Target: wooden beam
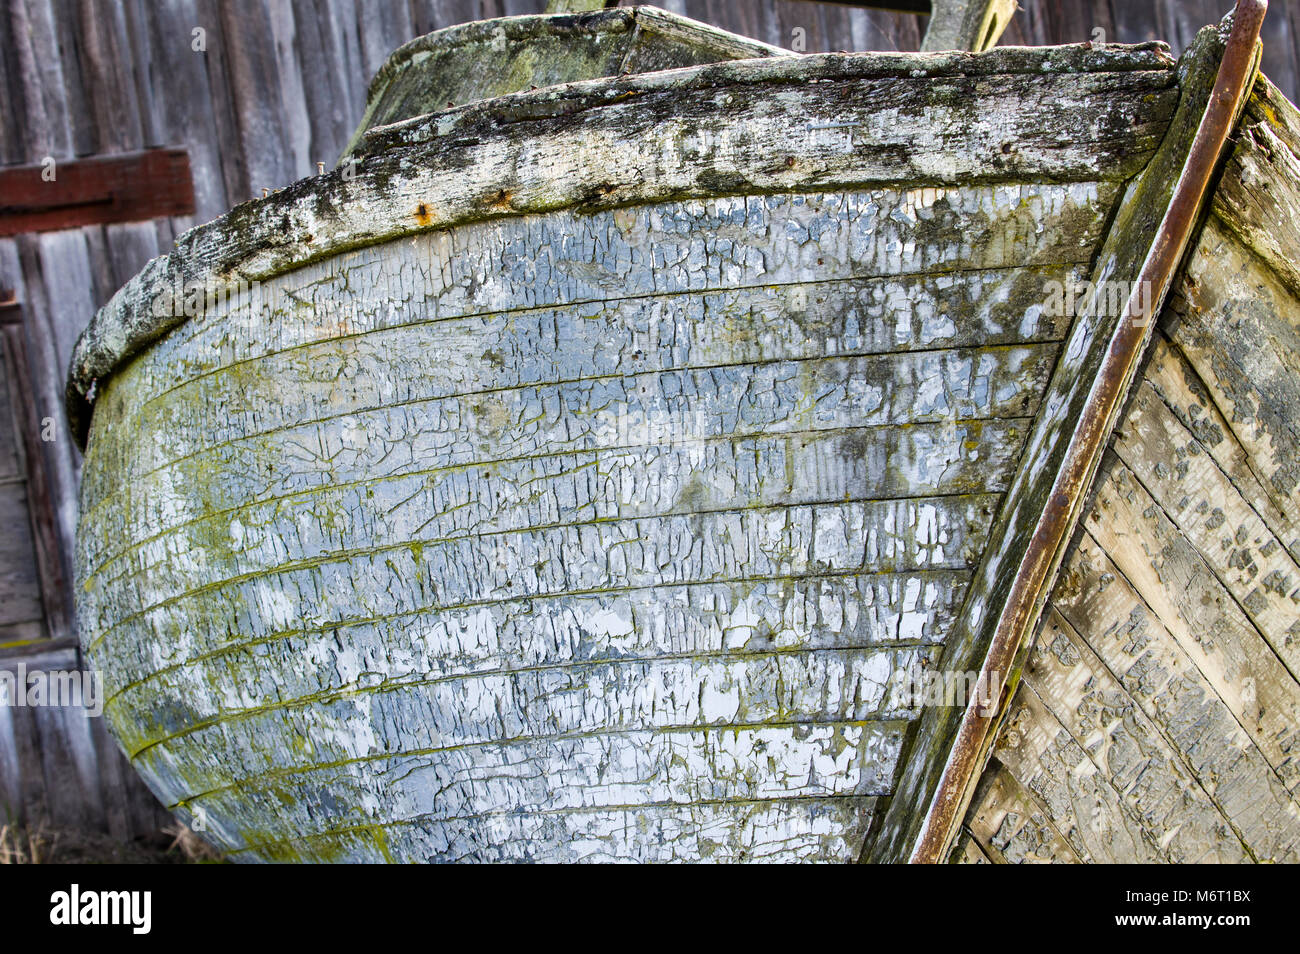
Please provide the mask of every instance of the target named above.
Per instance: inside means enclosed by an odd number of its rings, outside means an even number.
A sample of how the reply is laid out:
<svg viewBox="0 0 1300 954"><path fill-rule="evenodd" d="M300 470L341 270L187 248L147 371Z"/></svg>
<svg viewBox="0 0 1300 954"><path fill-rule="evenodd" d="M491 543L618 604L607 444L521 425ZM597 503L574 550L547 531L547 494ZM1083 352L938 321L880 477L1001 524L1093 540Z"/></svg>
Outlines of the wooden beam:
<svg viewBox="0 0 1300 954"><path fill-rule="evenodd" d="M0 169L0 237L92 225L147 220L162 217L188 215L194 212L194 192L188 153L185 149L155 149L142 152L70 161L49 160L44 164Z"/></svg>
<svg viewBox="0 0 1300 954"><path fill-rule="evenodd" d="M951 50L982 52L995 46L1017 8L1016 0L934 0L930 22L921 46L922 52L935 52Z"/></svg>
<svg viewBox="0 0 1300 954"><path fill-rule="evenodd" d="M3 342L5 372L10 383L14 416L24 460L28 506L47 632L51 638L71 637L74 633L70 603L71 592L60 548L54 500L45 473L45 460L41 443L41 422L34 402L35 390L29 371L20 307L9 292L0 291L0 338Z"/></svg>

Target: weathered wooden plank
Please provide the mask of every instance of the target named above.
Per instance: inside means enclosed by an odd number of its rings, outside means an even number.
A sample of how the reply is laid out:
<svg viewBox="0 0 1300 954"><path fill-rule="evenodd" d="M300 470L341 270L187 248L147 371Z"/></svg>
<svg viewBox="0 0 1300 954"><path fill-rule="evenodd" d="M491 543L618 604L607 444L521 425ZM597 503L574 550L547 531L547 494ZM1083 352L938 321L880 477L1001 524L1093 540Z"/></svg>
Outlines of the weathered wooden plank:
<svg viewBox="0 0 1300 954"><path fill-rule="evenodd" d="M758 586L750 596L719 603L736 607L742 622L693 623L682 610L635 614L635 626L615 623L613 615L629 597L577 598L570 605L538 600L536 621L490 610L437 613L419 626L427 637L423 647L409 640L407 650L385 644L374 624L337 627L356 643L341 649L334 634L293 634L283 647L270 640L220 650L226 661L220 674L199 675L194 666L173 665L129 683L110 702L114 716L137 726L127 742L133 749L214 720L289 706L302 706L373 691L463 692L487 705L483 687L499 687L506 697L541 686L562 686L560 704L576 707L570 712L549 713L551 687L509 716L483 711L483 727L505 718L508 725L482 730L514 737L544 714L547 725L576 719L579 693L591 693L581 708L608 712L613 725L621 697L653 691L637 704L642 722L662 709L694 722L693 708L711 699L742 707L751 721L789 718L796 708L788 693L803 692L806 678L814 692L834 691L837 710L849 705L864 718L888 711L901 718L910 713L885 696L885 688L898 668L916 667L932 655L943 605L924 605L921 585L895 616L910 615L911 629L886 629L886 621L856 600L859 581L826 580L802 585L816 596L808 622L799 624L775 603L781 586ZM297 647L319 666L278 684L265 664L275 653ZM608 649L565 632L570 620L592 635L613 626ZM659 683L692 681L694 665L710 685L687 691L678 685L656 702ZM475 625L490 643L468 648L460 641ZM559 638L549 646L529 645L522 639L531 634ZM682 623L682 633L660 632L669 616ZM116 681L131 676L117 663L105 674ZM855 668L857 683L844 687L845 664ZM777 686L762 688L757 682L775 675ZM934 591L942 580L924 585ZM455 726L441 734L463 732Z"/></svg>
<svg viewBox="0 0 1300 954"><path fill-rule="evenodd" d="M584 215L571 212L479 224L416 237L413 241L301 268L232 297L213 287L214 312L185 325L147 358L143 368L188 366L188 354L253 354L426 317L430 313L452 316L639 296L700 292L756 285L755 270L770 286L806 282L812 265L822 280L1071 263L1088 259L1115 193L1113 184L1089 184L900 190L809 196L756 196L712 199L701 203L673 203ZM125 323L106 338L91 330L78 348L85 360L112 362L135 334L148 336L186 316L175 302L197 294L183 282L152 291L159 297L132 304L120 293L106 311L101 328L115 327L116 315ZM308 309L301 303L337 290L355 301L347 283L363 281L384 293L355 308ZM233 310L265 322L267 331L244 335L225 318ZM168 260L159 258L133 281L146 283ZM196 335L223 342L218 346L188 347ZM1045 308L1030 306L1023 317L1040 319ZM429 259L440 263L436 271L421 264Z"/></svg>
<svg viewBox="0 0 1300 954"><path fill-rule="evenodd" d="M1056 608L1120 682L1127 694L1157 726L1186 761L1193 774L1259 861L1282 860L1300 856L1300 807L1213 688L1094 539L1085 533L1065 569L1052 599Z"/></svg>
<svg viewBox="0 0 1300 954"><path fill-rule="evenodd" d="M85 720L84 709L59 706L30 707L36 744L39 752L39 765L44 777L44 797L40 810L52 825L77 830L97 830L103 828L102 808L97 799L86 799L82 794L88 780L83 770L84 760L81 756L84 739L77 730L75 720ZM53 657L29 662L27 671L76 671L78 667L76 649L68 649Z"/></svg>
<svg viewBox="0 0 1300 954"><path fill-rule="evenodd" d="M383 0L362 0L357 6L358 41L361 53L362 76L372 77L377 73L392 51L417 34L410 6L387 3Z"/></svg>
<svg viewBox="0 0 1300 954"><path fill-rule="evenodd" d="M1300 611L1300 566L1256 511L1241 496L1232 483L1148 384L1137 389L1133 409L1116 439L1113 449L1134 477L1183 536L1257 628L1294 678L1300 673L1300 646L1294 645Z"/></svg>
<svg viewBox="0 0 1300 954"><path fill-rule="evenodd" d="M249 176L250 157L245 152L237 101L232 89L234 82L228 46L240 43L240 29L237 11L215 0L193 0L193 6L176 8L176 17L165 22L172 28L162 39L176 43L196 28L204 30L205 48L200 54L212 107L213 134L221 164L226 208L259 194ZM236 32L227 34L227 26ZM256 149L256 144L249 142L248 146Z"/></svg>
<svg viewBox="0 0 1300 954"><path fill-rule="evenodd" d="M146 73L158 116L154 121L165 143L185 143L193 172L195 221L208 221L250 195L245 187L231 194L226 172L233 158L235 139L227 136L220 92L211 83L221 81L222 73L214 72L210 80L207 52L194 50L193 29L205 29L204 40L210 46L220 42L219 26L196 0L175 0L164 5L148 4L148 12L140 25L147 33L147 46L153 68ZM214 68L221 51L212 49ZM183 221L188 228L190 218Z"/></svg>
<svg viewBox="0 0 1300 954"><path fill-rule="evenodd" d="M460 315L454 305L429 318L431 291L395 289L367 298L343 323L334 317L313 321L308 314L327 311L356 273L351 269L292 289L265 288L265 320L275 331L231 339L229 323L211 322L183 327L145 356L135 372L151 393L121 411L151 421L161 404L223 407L234 417L259 409L259 429L308 418L306 406L335 405L341 390L359 407L493 389L547 384L619 374L925 350L991 348L1022 343L1060 341L1069 321L1043 308L1043 287L1078 278L1079 267L1063 265L1041 268L856 279L582 302L567 308L539 308ZM386 367L393 353L403 353L406 384L391 379ZM399 267L358 268L381 283ZM745 333L751 326L765 329L760 336Z"/></svg>
<svg viewBox="0 0 1300 954"><path fill-rule="evenodd" d="M10 648L40 641L46 637L46 630L43 618L0 625L0 646Z"/></svg>
<svg viewBox="0 0 1300 954"><path fill-rule="evenodd" d="M30 276L24 295L24 331L32 385L31 414L40 420L42 429L52 425L54 440L38 442L44 458L44 471L54 505L59 541L58 550L64 560L65 580L72 577L70 558L74 552L80 460L75 443L69 439L65 416L60 413L59 368L67 363L71 348L94 307L92 268L86 237L80 229L19 238L24 274Z"/></svg>
<svg viewBox="0 0 1300 954"><path fill-rule="evenodd" d="M23 797L22 782L24 767L15 736L16 728L12 706L0 706L0 825L19 825L23 819Z"/></svg>
<svg viewBox="0 0 1300 954"><path fill-rule="evenodd" d="M318 15L318 5L307 0L294 0L294 45L302 72L306 111L311 131L311 162L324 162L332 166L362 115L352 109L353 87L359 86L358 74L345 68L338 58L340 51L332 41L327 18ZM383 9L392 10L395 4L379 3ZM410 39L410 33L400 39ZM374 22L367 17L365 23Z"/></svg>
<svg viewBox="0 0 1300 954"><path fill-rule="evenodd" d="M1096 863L1160 863L1168 860L1131 799L1116 788L1114 781L1090 756L1028 683L1023 680L1008 710L1010 716L1009 729L1000 735L993 754L1025 789L1034 792L1046 818L1081 858Z"/></svg>
<svg viewBox="0 0 1300 954"><path fill-rule="evenodd" d="M954 622L942 664L945 671L980 673L996 694L1015 684L1020 658L1084 504L1084 500L1151 331L1150 316L1159 312L1173 279L1238 101L1253 77L1259 7L1252 18L1237 22L1229 39L1219 30L1206 27L1180 69L1180 100L1163 143L1121 201L1093 270L1094 285L1115 282L1128 291L1120 308L1091 309L1077 317L1007 496L1011 504L998 516L962 615ZM972 697L965 707L933 707L922 714L895 795L870 847L870 860L938 860L946 858L995 735L988 698ZM1244 75L1224 80L1245 87L1226 96L1219 88L1220 63L1231 57ZM1151 300L1143 305L1136 289L1147 287Z"/></svg>
<svg viewBox="0 0 1300 954"><path fill-rule="evenodd" d="M1171 340L1191 364L1256 469L1283 509L1293 509L1300 489L1300 412L1300 305L1260 261L1250 254L1212 218L1205 226L1201 243L1190 259L1188 271L1196 284L1183 286L1173 300L1166 326Z"/></svg>
<svg viewBox="0 0 1300 954"><path fill-rule="evenodd" d="M13 758L19 768L14 787L17 791L17 799L11 808L13 819L19 823L40 819L46 815L47 793L43 768L43 757L36 728L34 710L29 707L18 707L6 706L1 717L8 720L9 736L13 746Z"/></svg>
<svg viewBox="0 0 1300 954"><path fill-rule="evenodd" d="M306 101L305 80L297 52L296 35L300 25L292 4L285 2L269 2L266 9L270 27L269 39L275 59L275 71L280 89L279 96L282 112L278 115L284 147L284 161L291 180L316 174L316 157L313 153L310 121L305 108ZM282 183L277 182L267 186L279 188Z"/></svg>
<svg viewBox="0 0 1300 954"><path fill-rule="evenodd" d="M901 738L900 724L871 722L808 726L733 727L619 734L598 733L513 746L468 746L444 752L386 753L382 749L346 763L299 772L243 780L237 788L225 788L189 798L179 815L204 806L218 836L235 848L275 839L277 832L293 831L304 848L314 833L363 824L381 827L419 817L469 823L483 805L520 805L526 815L671 803L801 799L879 794L887 785ZM747 755L757 747L768 754L763 771L756 771ZM612 758L633 763L613 776L603 767ZM168 780L165 763L151 766L156 778ZM221 819L241 818L240 831L225 827ZM167 781L160 781L164 802L174 792ZM286 805L285 791L301 792L301 797ZM376 822L379 804L390 822Z"/></svg>
<svg viewBox="0 0 1300 954"><path fill-rule="evenodd" d="M97 800L102 807L105 827L112 838L124 841L131 839L136 833L131 814L130 783L134 781L136 789L142 787L118 750L117 745L107 733L105 719L89 717L86 721L87 736L85 743L87 752L93 760L94 782L85 786L83 796ZM153 831L152 827L141 834Z"/></svg>
<svg viewBox="0 0 1300 954"><path fill-rule="evenodd" d="M691 295L745 288L751 302L706 300L709 315L741 330L747 309L755 320L782 322L781 335L814 318L806 336L828 348L871 329L866 351L901 350L911 341L959 344L1059 338L1067 319L1046 315L1046 283L1075 276L1052 271L1087 262L1116 192L1106 185L854 192L843 196L751 197L663 205L583 216L567 214L469 226L314 264L228 297L196 285L162 288L158 299L141 304L150 311L205 312L152 346L137 370L160 392L219 368L302 346L412 324L460 319L430 344L469 346L455 331L491 317L517 325L520 311L558 307L637 309L656 307L649 297L665 296L658 341L636 342L638 350L711 333L712 324L696 331L667 307L678 301L699 313ZM248 335L231 315L260 324ZM358 300L352 283L362 283L372 292ZM761 263L761 284L744 275ZM734 317L717 314L720 308L739 309ZM814 265L818 280L810 283L805 272Z"/></svg>
<svg viewBox="0 0 1300 954"><path fill-rule="evenodd" d="M485 545L482 536L419 540L285 565L225 580L210 580L178 595L137 579L131 589L115 588L95 602L96 616L81 615L80 625L91 634L87 647L92 653L119 628L129 626L119 637L133 643L155 629L173 635L179 645L193 645L199 620L225 620L247 633L276 633L315 620L396 615L435 605L455 606L570 592L594 592L663 585L765 579L822 572L875 571L885 573L966 568L978 556L993 496L858 503L679 515L548 528L504 534ZM126 651L113 638L108 651Z"/></svg>
<svg viewBox="0 0 1300 954"><path fill-rule="evenodd" d="M91 615L101 593L122 588L144 599L133 580L150 580L154 592L186 590L192 570L190 552L229 536L232 548L208 554L204 569L210 578L234 577L258 568L415 541L500 534L567 523L607 522L675 513L734 509L739 499L751 508L837 503L847 498L887 500L919 495L993 494L1004 490L1022 448L1023 423L973 422L738 439L676 435L658 447L658 436L634 429L619 448L425 470L418 462L401 476L322 484L320 490L268 496L255 492L214 513L191 494L142 487L148 506L107 506L82 518L83 546L85 608ZM324 512L336 515L324 527L317 517Z"/></svg>
<svg viewBox="0 0 1300 954"><path fill-rule="evenodd" d="M596 10L581 16L542 16L472 22L413 39L391 54L370 83L365 112L345 154L355 152L367 130L522 90L627 73L641 73L726 60L778 55L784 52L651 7L634 10Z"/></svg>
<svg viewBox="0 0 1300 954"><path fill-rule="evenodd" d="M24 484L20 482L0 483L0 538L6 542L0 553L0 624L9 625L44 619L41 586L33 545Z"/></svg>
<svg viewBox="0 0 1300 954"><path fill-rule="evenodd" d="M694 442L716 438L937 423L944 421L1022 420L1033 417L1057 352L1055 344L984 349L693 368L584 379L553 385L490 388L428 399L418 392L384 406L351 405L342 394L311 410L291 402L287 421L272 413L212 403L213 416L196 419L185 397L136 418L133 440L148 434L150 446L133 453L113 442L100 459L113 464L117 480L247 455L274 446L294 458L306 457L299 479L335 464L337 478L346 480L345 459L378 452L344 436L343 446L318 452L314 435L340 427L421 448L443 446L442 466L599 449L629 443ZM395 392L422 386L418 362L410 382L394 372ZM253 399L285 386L289 378L265 378L269 385L253 389ZM479 415L465 415L466 403L480 409ZM644 440L635 439L638 428L649 432ZM221 509L221 498L212 498L208 505ZM329 448L338 438L322 435Z"/></svg>
<svg viewBox="0 0 1300 954"><path fill-rule="evenodd" d="M144 144L140 115L136 101L131 52L124 7L120 3L106 7L91 0L77 0L76 20L77 50L87 100L86 104L94 131L95 154L117 154L140 150ZM142 175L157 174L158 170L140 171ZM167 182L161 180L159 185L166 189Z"/></svg>
<svg viewBox="0 0 1300 954"><path fill-rule="evenodd" d="M59 115L50 116L40 82L42 61L37 49L45 37L39 30L41 9L36 10L38 21L35 25L25 3L8 4L0 21L0 31L7 54L0 66L0 75L4 80L4 115L6 132L3 153L6 164L39 161L52 153ZM62 84L57 83L54 90L61 90Z"/></svg>
<svg viewBox="0 0 1300 954"><path fill-rule="evenodd" d="M1014 0L932 0L928 27L921 46L922 51L931 52L949 50L983 51L995 46L1018 7Z"/></svg>
<svg viewBox="0 0 1300 954"><path fill-rule="evenodd" d="M75 781L66 793L67 799L73 805L71 817L77 820L69 826L75 830L105 831L109 829L107 816L108 806L103 797L85 798L84 793L98 791L100 778L99 767L99 756L94 746L90 711L82 706L63 706L46 709L61 722L61 734L67 743ZM75 654L66 671L76 671L79 667Z"/></svg>
<svg viewBox="0 0 1300 954"><path fill-rule="evenodd" d="M441 662L431 671L472 673L523 668L543 668L622 658L713 656L750 652L815 651L874 646L936 645L942 642L944 626L965 593L965 573L940 571L910 574L811 576L793 580L751 581L741 588L725 583L657 587L649 609L633 615L635 626L623 621L638 591L534 597L469 607L427 608L398 618L404 624L389 631L388 620L337 620L261 637L237 629L201 628L186 646L152 638L130 652L100 654L106 682L125 703L152 678L163 692L194 677L178 670L210 658L222 660L222 670L247 676L236 697L275 695L270 660L282 652L318 662L319 691L337 688L336 680L355 668L355 659L400 678L416 675L421 661L436 656Z"/></svg>
<svg viewBox="0 0 1300 954"><path fill-rule="evenodd" d="M37 0L32 5L34 9L44 6L49 8L48 19L52 32L45 53L60 61L61 89L65 96L63 106L69 131L70 148L69 156L91 156L99 151L90 94L84 73L85 65L80 52L78 0Z"/></svg>
<svg viewBox="0 0 1300 954"><path fill-rule="evenodd" d="M1293 154L1300 155L1300 111L1286 95L1266 77L1261 76L1257 81L1247 108L1246 117L1248 122L1264 126L1287 145ZM1265 54L1266 60L1270 52L1266 49Z"/></svg>
<svg viewBox="0 0 1300 954"><path fill-rule="evenodd" d="M1023 685L1048 708L1119 794L1130 824L1125 824L1170 863L1229 863L1251 860L1247 850L1230 832L1227 820L1155 725L1128 696L1125 689L1058 612L1049 612L1040 639L1026 664ZM1078 835L1095 855L1094 838L1106 839L1116 825L1116 818L1091 818L1090 829ZM1132 861L1146 857L1143 850ZM1001 744L1010 745L1010 735Z"/></svg>
<svg viewBox="0 0 1300 954"><path fill-rule="evenodd" d="M1300 734L1300 687L1283 662L1292 656L1289 649L1281 656L1265 641L1199 549L1181 533L1132 472L1116 466L1104 482L1098 510L1086 520L1090 532L1107 550L1108 554L1188 657L1192 660L1289 789L1300 785L1300 759L1296 758Z"/></svg>
<svg viewBox="0 0 1300 954"><path fill-rule="evenodd" d="M591 104L578 112L570 96L542 91L509 97L509 105L471 107L440 119L442 126L404 131L417 140L437 129L436 138L368 157L362 174L349 178L343 171L288 189L218 225L191 232L175 254L140 275L106 312L120 323L109 337L92 334L77 358L76 381L83 392L116 361L104 351L110 340L151 340L178 322L121 312L155 296L159 278L168 287L194 280L229 278L232 268L254 280L353 246L469 219L578 205L596 207L652 200L666 193L715 195L728 191L787 190L812 181L829 186L903 181L940 183L987 179L1095 177L1099 170L1121 177L1140 167L1164 129L1175 92L1167 87L1172 76L1153 59L1150 70L1070 76L1041 72L984 81L987 122L963 134L957 155L968 157L952 166L950 144L930 134L946 127L940 102L904 109L898 84L911 84L923 101L938 94L934 83L881 77L864 63L854 80L849 57L821 64L827 83L808 83L819 75L816 63L800 70L788 96L773 100L772 86L793 82L761 61L597 82L587 94ZM737 120L720 130L715 141L693 143L693 98L712 98L730 88ZM1083 110L1123 114L1096 127L1100 139L1078 144L1079 124L1050 133L1051 117L1062 118L1061 98L1078 95L1085 89ZM855 121L870 128L871 151L855 147L838 126L829 136L807 136L807 124L822 119ZM650 164L637 129L670 146L677 134L663 124L675 124L683 147ZM639 169L635 181L607 189L590 177L594 168ZM645 124L657 100L673 101L672 116ZM794 160L777 169L750 167L776 152ZM992 121L997 114L1017 117L1014 130ZM407 148L423 154L418 166L404 165ZM1017 102L1001 111L993 101L999 92ZM564 111L548 122L555 134L542 136L546 112ZM525 147L518 135L528 126L527 155L505 156ZM775 100L790 114L778 119L767 107ZM314 211L322 201L335 211L323 220ZM1080 145L1074 162L1060 141ZM456 167L438 173L438 154ZM1051 146L1035 151L1033 141L1052 137ZM744 129L745 144L726 141ZM1006 154L1001 148L1008 140L1021 144ZM887 149L890 136L908 148ZM465 179L466 174L482 174L484 183Z"/></svg>
<svg viewBox="0 0 1300 954"><path fill-rule="evenodd" d="M972 836L968 830L963 830L956 843L950 862L954 864L990 864L995 863L992 859Z"/></svg>
<svg viewBox="0 0 1300 954"><path fill-rule="evenodd" d="M1230 480L1234 488L1287 547L1295 559L1300 560L1300 511L1265 478L1258 463L1237 438L1233 428L1210 396L1210 390L1183 356L1161 333L1154 343L1153 353L1146 370L1145 379Z"/></svg>
<svg viewBox="0 0 1300 954"><path fill-rule="evenodd" d="M1047 812L1034 795L1028 790L995 758L991 762L974 799L967 821L966 841L977 848L978 856L994 863L1079 863L1083 860L1048 818Z"/></svg>
<svg viewBox="0 0 1300 954"><path fill-rule="evenodd" d="M145 716L139 736L130 740L133 758L149 764L161 759L196 793L229 785L233 768L241 778L304 771L361 757L372 751L371 731L343 731L354 710L364 709L386 752L434 749L448 754L464 747L489 745L523 753L546 741L589 734L594 724L610 735L720 726L773 726L796 722L806 726L904 719L911 713L890 704L890 679L896 668L919 669L934 650L847 650L815 653L749 654L740 659L629 660L544 670L518 670L446 679L394 682L373 679L332 692L294 696L294 687L286 686L274 696L254 705L211 708L230 687L211 687L203 697L153 695L155 712L164 712L168 725ZM279 737L288 729L313 742L310 747L286 755L267 748L265 739ZM137 714L117 707L114 719Z"/></svg>
<svg viewBox="0 0 1300 954"><path fill-rule="evenodd" d="M11 402L13 428L17 433L22 468L24 515L31 518L21 532L13 526L20 518L11 514L5 522L10 525L9 539L29 541L30 549L26 554L19 546L14 555L20 560L30 560L29 571L36 581L41 613L50 637L59 638L73 633L73 611L68 554L60 541L56 500L46 470L46 461L42 447L42 435L47 429L37 414L32 397L35 393L21 324L6 322L0 328L4 354L2 360L6 379L12 382L11 396L27 395ZM13 317L19 317L22 312L15 310Z"/></svg>
<svg viewBox="0 0 1300 954"><path fill-rule="evenodd" d="M384 861L402 857L432 861L549 862L613 863L651 857L663 862L753 863L798 861L813 862L851 858L859 849L876 800L870 797L737 802L722 805L671 805L550 812L527 816L499 814L483 817L448 819L414 819L376 831L371 825L333 831L306 840L307 850L291 840L257 845L257 858L284 863L324 857L336 862ZM539 843L561 847L541 853L529 847ZM804 830L804 817L815 819L812 832ZM228 856L239 862L248 856L237 851Z"/></svg>
<svg viewBox="0 0 1300 954"><path fill-rule="evenodd" d="M220 4L222 34L228 38L239 37L238 42L224 43L228 89L239 133L240 151L247 166L248 182L253 196L261 194L261 190L278 188L298 177L285 135L283 86L278 76L278 62L269 6L266 0L245 0L239 6Z"/></svg>
<svg viewBox="0 0 1300 954"><path fill-rule="evenodd" d="M1230 156L1212 207L1217 217L1253 251L1265 260L1293 295L1300 295L1300 268L1295 263L1293 250L1300 241L1300 159L1268 125L1262 123L1243 127L1240 141Z"/></svg>
<svg viewBox="0 0 1300 954"><path fill-rule="evenodd" d="M63 229L92 224L136 221L171 215L188 215L194 211L192 182L187 153L182 149L160 149L143 152L59 163L54 168L55 180L47 181L48 166L40 165L0 169L0 187L6 194L6 204L0 208L0 236Z"/></svg>
<svg viewBox="0 0 1300 954"><path fill-rule="evenodd" d="M0 706L0 814L8 823L81 831L104 832L124 838L155 834L166 821L157 802L126 763L115 742L108 737L103 720L80 707L56 707ZM30 672L72 672L78 669L76 642L66 639L46 641L20 648L7 647L0 657L0 668L16 671L20 663Z"/></svg>
<svg viewBox="0 0 1300 954"><path fill-rule="evenodd" d="M9 361L7 344L4 335L0 332L0 487L26 479L19 432L20 420L20 410L15 400L21 400L21 391L16 393L11 375L6 368ZM14 317L20 315L19 306L0 301L0 329Z"/></svg>

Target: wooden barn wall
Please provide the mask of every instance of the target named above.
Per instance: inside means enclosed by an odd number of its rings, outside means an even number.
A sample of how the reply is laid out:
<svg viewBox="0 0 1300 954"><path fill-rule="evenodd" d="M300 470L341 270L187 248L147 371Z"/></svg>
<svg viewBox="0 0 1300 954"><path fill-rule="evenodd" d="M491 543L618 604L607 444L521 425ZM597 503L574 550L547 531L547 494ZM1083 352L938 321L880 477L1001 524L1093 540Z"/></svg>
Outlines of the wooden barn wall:
<svg viewBox="0 0 1300 954"><path fill-rule="evenodd" d="M127 0L6 0L0 12L0 165L24 165L172 145L188 149L194 177L196 213L191 217L81 228L0 239L0 288L12 289L22 306L32 392L18 395L0 380L0 620L0 664L12 667L24 641L45 634L66 644L74 634L48 626L31 591L31 534L22 513L27 499L9 428L13 401L33 401L37 420L53 419L57 438L42 445L69 580L79 460L62 414L63 379L73 343L93 312L134 272L169 247L178 233L247 199L314 173L318 160L332 165L361 116L367 82L392 49L414 36L467 20L541 12L546 0ZM77 712L0 712L0 820L47 818L117 834L140 833L159 822L158 809L98 724ZM925 25L922 17L791 0L661 0L667 9L781 46L803 43L805 50L916 50ZM1021 0L1022 9L1002 42L1036 44L1084 41L1100 28L1109 42L1163 38L1180 50L1200 26L1218 20L1231 0ZM1289 97L1297 98L1299 0L1274 0L1264 31L1266 72ZM78 664L74 648L46 651L43 662L66 667ZM71 605L70 592L54 596Z"/></svg>

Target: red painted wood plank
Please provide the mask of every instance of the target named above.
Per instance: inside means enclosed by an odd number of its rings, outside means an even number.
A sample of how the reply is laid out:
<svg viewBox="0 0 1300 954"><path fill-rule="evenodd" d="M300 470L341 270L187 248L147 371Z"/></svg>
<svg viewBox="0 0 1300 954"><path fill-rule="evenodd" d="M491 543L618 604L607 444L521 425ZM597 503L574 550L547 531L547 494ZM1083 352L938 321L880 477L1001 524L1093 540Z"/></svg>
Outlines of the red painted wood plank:
<svg viewBox="0 0 1300 954"><path fill-rule="evenodd" d="M39 165L0 169L0 237L98 224L118 223L192 214L194 210L194 192L188 154L185 149L155 149L142 152L58 162L52 166L53 181L48 181L47 166Z"/></svg>

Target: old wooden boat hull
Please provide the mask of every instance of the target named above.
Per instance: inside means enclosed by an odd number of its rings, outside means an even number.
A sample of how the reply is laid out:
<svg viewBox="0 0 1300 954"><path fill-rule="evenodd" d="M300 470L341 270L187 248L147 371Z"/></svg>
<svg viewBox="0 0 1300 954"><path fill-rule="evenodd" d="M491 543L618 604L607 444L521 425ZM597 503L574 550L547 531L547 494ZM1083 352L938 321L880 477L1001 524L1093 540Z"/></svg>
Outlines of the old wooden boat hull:
<svg viewBox="0 0 1300 954"><path fill-rule="evenodd" d="M1140 209L1163 207L1209 92L1157 47L994 51L983 55L777 57L527 90L369 130L351 148L358 166L305 181L188 234L119 293L80 341L70 380L70 414L87 440L78 567L81 642L111 690L106 712L115 733L156 794L239 860L854 860L874 823L881 851L906 855L953 733L893 691L899 674L978 660L985 626L1010 604L998 577L1025 546L1019 526L1048 512L1042 491L1084 406L1100 346L1121 316L1063 313L1049 306L1052 287L1135 276L1156 229Z"/></svg>

